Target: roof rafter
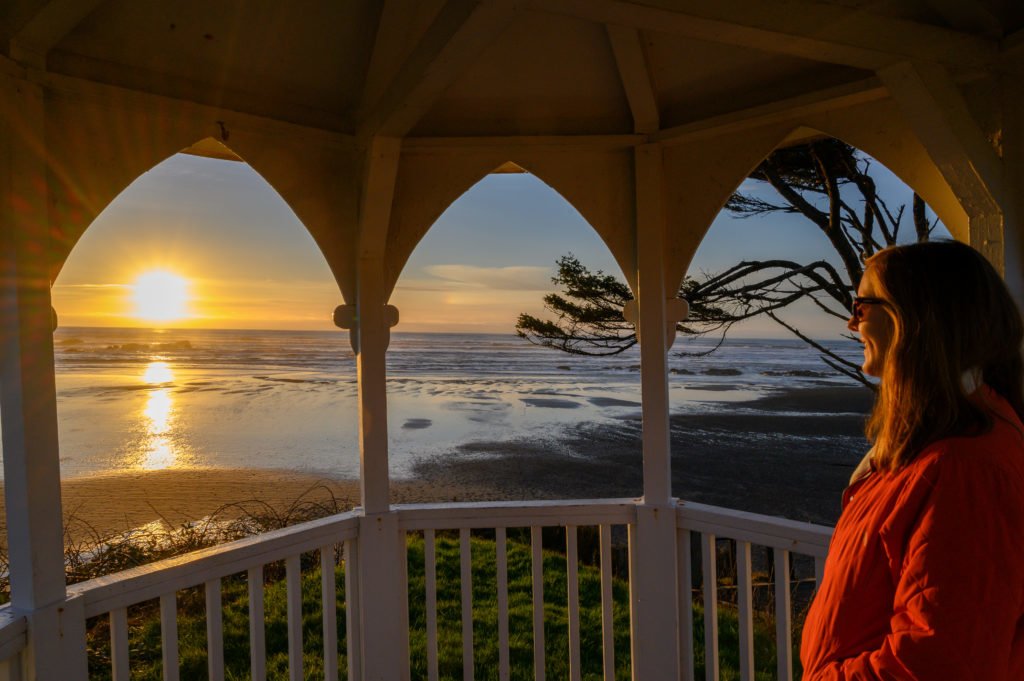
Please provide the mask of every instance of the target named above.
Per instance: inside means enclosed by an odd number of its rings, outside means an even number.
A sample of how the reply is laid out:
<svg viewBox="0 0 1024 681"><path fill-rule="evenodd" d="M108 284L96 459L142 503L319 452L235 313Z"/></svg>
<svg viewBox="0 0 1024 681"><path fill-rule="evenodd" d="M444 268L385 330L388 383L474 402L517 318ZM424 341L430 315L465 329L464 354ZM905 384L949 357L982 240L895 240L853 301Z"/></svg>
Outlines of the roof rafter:
<svg viewBox="0 0 1024 681"><path fill-rule="evenodd" d="M982 0L973 0L967 3L960 0L926 0L926 4L936 12L951 26L956 30L974 33L979 33L997 39L1002 33L1002 24L997 14Z"/></svg>
<svg viewBox="0 0 1024 681"><path fill-rule="evenodd" d="M449 0L440 11L422 38L406 60L378 101L361 109L357 117L358 124L357 135L363 138L376 135L403 136L411 129L458 76L462 74L508 25L520 9L522 2L518 0Z"/></svg>
<svg viewBox="0 0 1024 681"><path fill-rule="evenodd" d="M621 0L531 0L532 9L570 15L603 23L616 24L820 61L874 70L905 60L942 63L953 69L974 69L987 66L996 59L998 46L996 41L942 28L806 0L688 0L684 3L674 0L644 0L640 2Z"/></svg>
<svg viewBox="0 0 1024 681"><path fill-rule="evenodd" d="M1001 160L973 116L960 90L944 68L937 65L905 62L880 71L879 75L938 168L968 210L969 215L998 215L1002 194Z"/></svg>
<svg viewBox="0 0 1024 681"><path fill-rule="evenodd" d="M692 140L785 121L823 112L887 98L890 94L877 78L872 77L867 79L783 99L664 129L650 136L651 142L660 142L668 145L684 143Z"/></svg>
<svg viewBox="0 0 1024 681"><path fill-rule="evenodd" d="M620 78L627 97L634 121L634 132L647 134L655 132L660 128L660 117L657 100L640 32L635 28L609 24L606 28L615 58Z"/></svg>
<svg viewBox="0 0 1024 681"><path fill-rule="evenodd" d="M1001 46L1000 56L1004 65L1017 66L1019 67L1024 60L1024 29L1021 29L1003 39Z"/></svg>
<svg viewBox="0 0 1024 681"><path fill-rule="evenodd" d="M15 60L29 66L44 70L47 53L66 36L102 2L102 0L50 0L10 39L10 53Z"/></svg>
<svg viewBox="0 0 1024 681"><path fill-rule="evenodd" d="M438 11L445 1L425 3L421 0L382 0L382 7L373 48L366 75L366 79L359 107L363 109L368 108L378 101L405 60L434 17L434 12L429 12L430 8Z"/></svg>

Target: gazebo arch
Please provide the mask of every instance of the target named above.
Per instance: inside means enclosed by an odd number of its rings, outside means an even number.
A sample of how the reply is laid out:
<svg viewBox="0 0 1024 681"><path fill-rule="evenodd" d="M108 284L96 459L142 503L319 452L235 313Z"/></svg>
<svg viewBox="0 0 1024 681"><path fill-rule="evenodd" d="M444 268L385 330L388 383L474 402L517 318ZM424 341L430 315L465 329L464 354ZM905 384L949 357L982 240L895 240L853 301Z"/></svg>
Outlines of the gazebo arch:
<svg viewBox="0 0 1024 681"><path fill-rule="evenodd" d="M457 164L445 163L446 173L439 175L431 172L437 159L427 155L420 157L414 154L404 156L398 175L389 231L385 264L390 292L412 252L443 212L456 200L486 176L507 164L511 164L535 176L581 214L609 250L630 281L635 284L635 248L629 241L629 228L633 219L629 212L629 203L614 192L598 194L582 190L588 183L602 181L616 188L629 185L629 155L624 153L599 153L588 163L577 160L567 168L563 160L542 155L525 159L501 157L493 152L463 159Z"/></svg>
<svg viewBox="0 0 1024 681"><path fill-rule="evenodd" d="M840 139L876 158L906 184L917 191L957 239L971 244L970 211L975 211L975 218L987 219L988 213L976 213L983 204L978 198L959 197L933 162L913 131L904 125L890 102L879 102L834 111L723 137L707 137L669 147L666 151L666 173L675 184L670 193L668 224L672 251L680 261L667 263L666 287L679 285L700 242L725 203L756 166L770 153L781 146L824 135ZM959 159L963 165L957 172L968 173L967 159Z"/></svg>
<svg viewBox="0 0 1024 681"><path fill-rule="evenodd" d="M55 279L73 246L99 213L139 176L177 152L244 162L255 170L294 211L322 251L346 300L354 296L355 278L352 242L356 228L355 218L357 164L351 142L345 137L326 135L287 136L255 126L245 118L212 121L201 115L169 117L165 111L112 108L110 102L81 104L76 99L66 104L59 100L46 111L47 135L39 144L44 144L49 177L50 214L53 225L51 279ZM109 154L112 144L122 153Z"/></svg>

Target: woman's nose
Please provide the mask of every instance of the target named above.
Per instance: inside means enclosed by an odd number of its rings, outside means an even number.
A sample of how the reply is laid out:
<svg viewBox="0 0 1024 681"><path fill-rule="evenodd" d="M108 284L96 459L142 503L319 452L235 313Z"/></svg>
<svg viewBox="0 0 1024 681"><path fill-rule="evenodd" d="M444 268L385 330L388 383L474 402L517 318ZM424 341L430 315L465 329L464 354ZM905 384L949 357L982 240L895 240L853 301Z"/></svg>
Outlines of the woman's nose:
<svg viewBox="0 0 1024 681"><path fill-rule="evenodd" d="M850 330L856 332L858 331L860 322L856 315L851 315L848 320L847 327Z"/></svg>

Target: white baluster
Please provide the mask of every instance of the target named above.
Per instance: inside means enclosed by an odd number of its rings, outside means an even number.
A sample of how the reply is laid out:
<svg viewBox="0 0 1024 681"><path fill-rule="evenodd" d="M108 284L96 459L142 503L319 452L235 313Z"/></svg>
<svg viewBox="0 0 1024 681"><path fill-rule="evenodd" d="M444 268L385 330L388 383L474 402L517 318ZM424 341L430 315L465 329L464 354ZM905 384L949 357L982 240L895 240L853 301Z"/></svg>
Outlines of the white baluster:
<svg viewBox="0 0 1024 681"><path fill-rule="evenodd" d="M263 569L262 565L249 569L247 574L250 640L250 660L252 681L266 681L266 661Z"/></svg>
<svg viewBox="0 0 1024 681"><path fill-rule="evenodd" d="M338 649L337 626L336 591L334 545L320 547L321 589L323 625L324 669L325 681L336 681L338 677Z"/></svg>
<svg viewBox="0 0 1024 681"><path fill-rule="evenodd" d="M210 681L224 681L224 656L222 610L221 583L219 579L206 581L205 587L207 638L208 672Z"/></svg>
<svg viewBox="0 0 1024 681"><path fill-rule="evenodd" d="M498 621L499 655L499 681L510 681L510 655L508 611L508 571L507 548L507 535L505 527L498 527L496 531L496 565Z"/></svg>
<svg viewBox="0 0 1024 681"><path fill-rule="evenodd" d="M545 681L545 668L544 605L543 566L542 537L542 527L531 527L532 584L533 627L534 653L534 681Z"/></svg>
<svg viewBox="0 0 1024 681"><path fill-rule="evenodd" d="M578 547L578 529L574 526L566 526L567 594L570 662L570 681L581 681L580 629L579 608Z"/></svg>
<svg viewBox="0 0 1024 681"><path fill-rule="evenodd" d="M163 681L179 681L179 662L176 601L176 593L161 595L160 601L163 677Z"/></svg>
<svg viewBox="0 0 1024 681"><path fill-rule="evenodd" d="M719 677L718 633L717 610L717 569L716 538L714 534L702 533L702 562L704 601L706 681L718 681Z"/></svg>
<svg viewBox="0 0 1024 681"><path fill-rule="evenodd" d="M110 612L111 648L111 655L112 677L113 681L130 681L129 648L127 614L127 608L119 608Z"/></svg>
<svg viewBox="0 0 1024 681"><path fill-rule="evenodd" d="M679 573L679 582L678 586L679 596L680 630L681 643L680 648L680 668L682 676L682 681L695 681L694 661L693 598L691 531L687 530L677 530L677 561Z"/></svg>
<svg viewBox="0 0 1024 681"><path fill-rule="evenodd" d="M286 558L286 581L289 677L289 681L304 681L303 672L302 610L301 573L300 555L293 555Z"/></svg>
<svg viewBox="0 0 1024 681"><path fill-rule="evenodd" d="M362 678L361 649L360 609L358 572L359 554L357 540L347 540L344 544L345 590L346 596L346 651L348 658L348 678L354 681Z"/></svg>
<svg viewBox="0 0 1024 681"><path fill-rule="evenodd" d="M790 569L790 555L788 551L776 549L775 556L776 641L777 651L777 678L781 681L792 681L793 672L792 651L791 594L789 577Z"/></svg>
<svg viewBox="0 0 1024 681"><path fill-rule="evenodd" d="M611 525L601 525L600 530L600 552L602 627L602 643L603 677L604 681L615 681L614 631L613 590Z"/></svg>
<svg viewBox="0 0 1024 681"><path fill-rule="evenodd" d="M461 597L462 615L463 661L463 681L472 681L474 677L473 626L472 591L472 566L470 532L466 527L460 530Z"/></svg>
<svg viewBox="0 0 1024 681"><path fill-rule="evenodd" d="M426 600L427 657L428 663L428 681L439 681L438 660L437 605L436 556L435 530L429 529L424 531L425 578Z"/></svg>
<svg viewBox="0 0 1024 681"><path fill-rule="evenodd" d="M753 611L752 586L752 569L751 546L749 542L737 541L736 546L737 570L737 582L738 626L740 657L739 656L741 681L754 681Z"/></svg>

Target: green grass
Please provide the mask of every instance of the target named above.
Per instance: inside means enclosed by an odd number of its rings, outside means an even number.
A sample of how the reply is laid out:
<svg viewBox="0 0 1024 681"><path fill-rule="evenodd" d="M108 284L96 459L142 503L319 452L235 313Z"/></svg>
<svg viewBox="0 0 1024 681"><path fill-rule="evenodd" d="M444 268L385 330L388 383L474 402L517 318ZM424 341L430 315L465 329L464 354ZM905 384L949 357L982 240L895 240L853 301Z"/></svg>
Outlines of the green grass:
<svg viewBox="0 0 1024 681"><path fill-rule="evenodd" d="M497 679L499 662L496 557L496 544L493 540L474 537L471 542L473 569L473 612L474 678L483 681ZM441 679L462 679L461 595L459 543L456 537L441 536L436 541L438 628L438 665ZM533 626L531 557L529 545L515 541L508 541L508 589L511 679L525 681L533 678ZM544 551L545 672L548 679L569 678L568 598L565 555ZM595 567L579 566L580 634L582 672L584 679L600 679L602 673L600 573ZM414 537L409 543L410 641L412 678L426 678L427 672L423 559L423 540ZM624 580L616 580L613 585L616 679L630 679L628 585Z"/></svg>
<svg viewBox="0 0 1024 681"><path fill-rule="evenodd" d="M482 681L498 678L498 616L496 598L496 544L491 538L472 537L474 677ZM436 544L439 672L442 679L462 680L462 635L459 543L456 534L439 533ZM530 546L509 536L508 549L508 575L511 679L533 679L532 589ZM568 620L565 554L544 551L545 658L547 679L568 679ZM249 645L247 587L244 574L223 580L222 593L226 678L230 681L249 679ZM178 592L178 623L181 679L207 679L205 603L202 588ZM596 567L579 565L581 662L583 679L602 679L600 573ZM129 646L133 680L161 680L161 648L158 604L151 602L129 609ZM423 538L411 535L408 542L410 658L413 679L427 678L424 548ZM286 600L282 566L268 566L265 590L265 621L268 679L288 678ZM302 581L303 609L304 677L323 679L323 655L319 561L308 555ZM628 582L616 578L613 585L616 679L630 679ZM738 679L736 610L722 606L719 615L721 680ZM90 679L110 679L109 633L106 617L90 621ZM755 655L758 681L775 678L774 624L762 618L755 621ZM344 575L342 566L335 569L339 648L343 652L346 644ZM694 624L697 641L703 641L703 612L695 607ZM704 650L697 645L695 660L697 678L704 678ZM347 678L347 658L339 652L339 678Z"/></svg>

